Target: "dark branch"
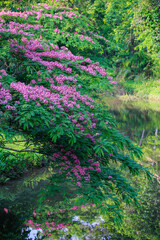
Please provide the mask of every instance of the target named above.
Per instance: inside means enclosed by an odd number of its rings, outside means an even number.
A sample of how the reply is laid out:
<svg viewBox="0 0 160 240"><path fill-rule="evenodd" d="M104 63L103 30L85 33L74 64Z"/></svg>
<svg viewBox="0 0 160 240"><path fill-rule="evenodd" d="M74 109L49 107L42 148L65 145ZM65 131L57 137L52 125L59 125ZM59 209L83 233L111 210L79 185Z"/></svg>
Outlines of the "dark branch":
<svg viewBox="0 0 160 240"><path fill-rule="evenodd" d="M26 149L18 150L10 148L8 148L0 146L0 148L12 151L19 152L30 152L39 153L39 152L32 150L24 150Z"/></svg>

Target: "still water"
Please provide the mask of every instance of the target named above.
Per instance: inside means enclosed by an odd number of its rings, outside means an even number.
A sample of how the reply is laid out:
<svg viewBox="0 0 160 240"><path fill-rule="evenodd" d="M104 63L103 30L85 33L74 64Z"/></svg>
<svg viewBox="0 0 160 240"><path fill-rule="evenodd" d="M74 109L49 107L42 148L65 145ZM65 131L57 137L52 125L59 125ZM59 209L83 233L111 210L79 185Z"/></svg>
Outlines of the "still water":
<svg viewBox="0 0 160 240"><path fill-rule="evenodd" d="M0 187L0 240L12 240L43 239L36 237L37 231L27 228L23 223L32 216L34 209L38 208L38 195L45 187L48 183L47 179L51 173L48 169L44 168L43 169L35 170L26 174L22 179L8 182L7 184ZM160 107L157 103L137 102L136 101L128 102L123 101L117 98L103 97L103 103L108 105L108 108L113 115L117 123L118 128L127 136L134 141L137 145L141 146L144 153L143 159L143 163L150 168L154 175L155 180L160 181L159 173L160 163ZM145 238L139 234L139 238L125 234L119 233L114 230L114 234L111 234L111 230L108 230L104 222L103 216L101 217L92 214L83 221L79 219L79 215L72 218L73 223L76 220L80 228L71 235L69 236L63 236L53 239L80 240L80 239L91 240L105 239L116 240L120 240L149 239L153 240L159 238ZM56 198L47 200L47 207L56 203L61 200L59 195ZM153 219L157 219L160 220L157 212ZM77 238L77 231L81 231L81 235ZM156 184L156 190L152 189L153 193L159 189ZM4 208L9 209L9 211L6 215ZM160 209L160 201L156 207ZM46 239L52 239L54 238L43 238ZM153 234L156 236L157 233ZM143 230L139 232L143 232Z"/></svg>

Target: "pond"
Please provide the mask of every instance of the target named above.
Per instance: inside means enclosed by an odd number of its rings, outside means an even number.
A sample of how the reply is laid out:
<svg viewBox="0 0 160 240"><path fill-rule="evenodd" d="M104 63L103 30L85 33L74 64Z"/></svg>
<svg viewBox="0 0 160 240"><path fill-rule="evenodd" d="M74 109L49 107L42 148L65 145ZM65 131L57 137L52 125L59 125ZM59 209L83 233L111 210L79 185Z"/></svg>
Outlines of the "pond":
<svg viewBox="0 0 160 240"><path fill-rule="evenodd" d="M134 141L137 145L141 146L144 154L143 162L147 162L152 165L156 165L158 171L159 170L160 164L160 107L159 103L155 102L139 101L125 101L120 98L104 97L103 100L105 104L107 103L109 109L116 121L118 127L122 133L127 136Z"/></svg>
<svg viewBox="0 0 160 240"><path fill-rule="evenodd" d="M141 146L144 153L142 163L149 167L153 174L156 181L156 187L151 185L151 191L153 191L153 202L155 199L155 193L157 198L156 208L155 212L156 216L151 216L159 221L158 212L160 208L159 194L160 190L158 183L160 180L159 167L160 169L160 107L157 103L153 103L130 101L125 101L114 97L103 97L102 100L113 115L121 132L133 140L136 144ZM39 205L38 196L41 191L49 184L47 179L51 173L50 169L43 168L32 171L28 173L20 179L8 182L8 183L0 187L0 204L1 208L0 210L1 214L0 223L0 239L8 240L41 239L35 236L37 232L22 225L32 214L33 216L34 209L37 209ZM149 238L141 236L141 232L143 233L144 229L140 229L139 238L137 238L137 232L131 235L123 234L115 229L108 226L110 225L105 225L103 216L100 217L93 213L89 215L85 216L85 210L83 213L83 220L76 215L72 218L72 222L76 222L79 226L72 231L72 236L62 236L54 239L70 239L74 240L83 239L97 240L100 239L110 239L112 240L117 239L150 239L154 240L159 238ZM46 200L45 205L49 209L59 202L62 199L58 196ZM153 236L159 236L157 232ZM13 213L10 209L14 209ZM81 231L80 235L77 231ZM47 239L52 239L54 238L44 238ZM8 212L4 211L6 208Z"/></svg>

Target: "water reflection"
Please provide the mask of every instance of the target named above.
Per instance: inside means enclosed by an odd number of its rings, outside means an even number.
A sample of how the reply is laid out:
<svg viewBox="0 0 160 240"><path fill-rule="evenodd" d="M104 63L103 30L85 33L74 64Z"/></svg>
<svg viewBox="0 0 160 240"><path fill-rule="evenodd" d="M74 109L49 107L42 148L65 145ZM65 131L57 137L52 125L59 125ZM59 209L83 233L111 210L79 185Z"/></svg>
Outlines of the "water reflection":
<svg viewBox="0 0 160 240"><path fill-rule="evenodd" d="M143 108L144 107L139 108L139 102L124 102L120 100L114 98L113 100L105 98L105 104L109 103L108 107L114 116L118 124L119 129L125 133L125 135L126 135L138 144L140 143L140 139L144 130L144 138L145 138L151 135L154 135L156 129L160 129L160 120L159 122L160 116L160 111L154 111L153 109L149 109ZM141 103L143 107L143 102L141 102Z"/></svg>
<svg viewBox="0 0 160 240"><path fill-rule="evenodd" d="M45 186L47 182L48 171L45 169L41 169L33 171L27 174L21 179L8 182L7 184L0 187L0 225L0 239L13 240L23 240L28 239L28 235L30 231L27 227L23 225L26 220L32 215L33 211L38 205L38 194ZM3 210L8 209L8 213ZM25 230L22 233L22 228Z"/></svg>
<svg viewBox="0 0 160 240"><path fill-rule="evenodd" d="M116 120L119 130L131 139L138 145L141 146L144 153L144 157L143 160L150 165L155 167L158 172L160 165L160 108L159 103L154 102L153 104L145 102L127 101L123 101L117 98L108 98L104 97L103 100L104 104L108 104L108 108L113 115ZM159 106L159 111L157 110ZM148 105L148 110L147 108Z"/></svg>

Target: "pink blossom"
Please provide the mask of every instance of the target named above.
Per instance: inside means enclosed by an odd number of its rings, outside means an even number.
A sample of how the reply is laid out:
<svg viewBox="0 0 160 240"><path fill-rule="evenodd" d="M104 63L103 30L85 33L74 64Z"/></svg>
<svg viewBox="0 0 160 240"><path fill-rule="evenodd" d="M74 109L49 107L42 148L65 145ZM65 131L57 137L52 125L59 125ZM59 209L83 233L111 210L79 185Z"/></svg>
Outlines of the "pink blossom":
<svg viewBox="0 0 160 240"><path fill-rule="evenodd" d="M79 182L77 182L76 185L80 187L81 187L81 183Z"/></svg>
<svg viewBox="0 0 160 240"><path fill-rule="evenodd" d="M115 81L108 81L112 84L117 84L117 82Z"/></svg>
<svg viewBox="0 0 160 240"><path fill-rule="evenodd" d="M33 222L32 220L28 220L28 222L26 224L30 225L34 223Z"/></svg>
<svg viewBox="0 0 160 240"><path fill-rule="evenodd" d="M96 168L96 171L99 172L102 170L100 168Z"/></svg>
<svg viewBox="0 0 160 240"><path fill-rule="evenodd" d="M112 179L113 177L112 176L108 176L108 179Z"/></svg>
<svg viewBox="0 0 160 240"><path fill-rule="evenodd" d="M114 77L108 76L107 79L112 80L113 78Z"/></svg>
<svg viewBox="0 0 160 240"><path fill-rule="evenodd" d="M35 212L33 212L33 216L36 217L37 213Z"/></svg>
<svg viewBox="0 0 160 240"><path fill-rule="evenodd" d="M91 166L89 166L88 168L89 170L93 170L95 169Z"/></svg>
<svg viewBox="0 0 160 240"><path fill-rule="evenodd" d="M34 80L32 80L31 83L36 84L36 81Z"/></svg>
<svg viewBox="0 0 160 240"><path fill-rule="evenodd" d="M86 181L90 181L90 176L86 176L88 177L84 177Z"/></svg>
<svg viewBox="0 0 160 240"><path fill-rule="evenodd" d="M22 42L27 43L28 41L28 39L27 38L23 36L22 39L21 37Z"/></svg>
<svg viewBox="0 0 160 240"><path fill-rule="evenodd" d="M6 208L4 208L4 210L7 214L8 213L8 209Z"/></svg>
<svg viewBox="0 0 160 240"><path fill-rule="evenodd" d="M93 163L93 159L89 159L88 162Z"/></svg>
<svg viewBox="0 0 160 240"><path fill-rule="evenodd" d="M99 161L98 163L94 163L91 165L97 166L95 167L99 167L100 163L99 165Z"/></svg>
<svg viewBox="0 0 160 240"><path fill-rule="evenodd" d="M7 74L5 70L3 69L1 70L0 71L4 76L7 76Z"/></svg>

